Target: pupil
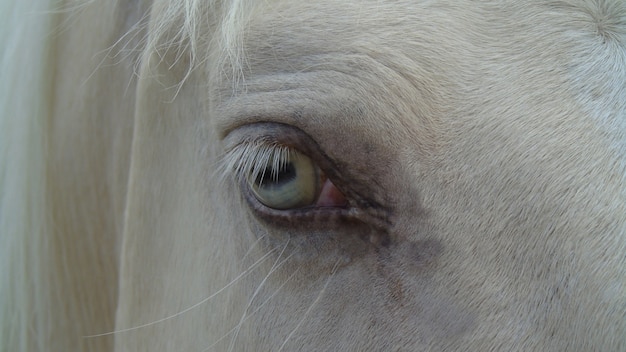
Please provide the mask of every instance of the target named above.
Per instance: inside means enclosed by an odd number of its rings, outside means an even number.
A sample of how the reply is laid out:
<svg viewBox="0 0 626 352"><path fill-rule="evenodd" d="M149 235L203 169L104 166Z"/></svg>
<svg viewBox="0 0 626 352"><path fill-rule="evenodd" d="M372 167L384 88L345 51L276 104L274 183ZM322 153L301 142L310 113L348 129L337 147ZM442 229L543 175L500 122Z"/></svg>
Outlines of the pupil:
<svg viewBox="0 0 626 352"><path fill-rule="evenodd" d="M286 184L294 180L297 176L296 170L292 162L285 164L277 173L273 168L269 167L265 169L262 173L257 176L256 183L261 187L266 187L270 186L274 187L278 187L284 184Z"/></svg>

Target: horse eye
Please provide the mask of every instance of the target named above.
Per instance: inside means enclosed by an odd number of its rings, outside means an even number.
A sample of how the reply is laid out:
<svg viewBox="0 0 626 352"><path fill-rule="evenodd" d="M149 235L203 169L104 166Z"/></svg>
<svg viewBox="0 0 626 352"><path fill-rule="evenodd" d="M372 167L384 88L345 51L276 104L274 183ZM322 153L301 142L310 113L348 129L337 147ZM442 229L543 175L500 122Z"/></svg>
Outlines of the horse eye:
<svg viewBox="0 0 626 352"><path fill-rule="evenodd" d="M266 165L262 165L260 172L256 175L250 175L247 180L248 185L259 202L270 208L281 210L300 208L313 205L319 196L323 182L324 174L316 164L309 157L302 154L295 150L290 150L281 160L268 159Z"/></svg>

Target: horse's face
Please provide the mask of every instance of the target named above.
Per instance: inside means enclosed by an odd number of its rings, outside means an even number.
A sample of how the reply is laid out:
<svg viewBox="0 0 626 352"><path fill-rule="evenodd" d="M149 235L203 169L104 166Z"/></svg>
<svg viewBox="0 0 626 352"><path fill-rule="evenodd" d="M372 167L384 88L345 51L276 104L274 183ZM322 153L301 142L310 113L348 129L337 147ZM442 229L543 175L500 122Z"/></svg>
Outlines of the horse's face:
<svg viewBox="0 0 626 352"><path fill-rule="evenodd" d="M118 330L153 322L116 336L119 350L616 350L626 342L626 192L624 190L626 102L625 5L333 1L264 3L254 7L241 40L240 65L221 60L220 41L199 40L198 52L208 56L187 76L188 64L173 50L160 56L147 54L139 88L125 234ZM248 175L257 169L297 178L313 169L311 177L264 187ZM296 175L274 168L262 156L285 161ZM279 146L293 157L271 152Z"/></svg>

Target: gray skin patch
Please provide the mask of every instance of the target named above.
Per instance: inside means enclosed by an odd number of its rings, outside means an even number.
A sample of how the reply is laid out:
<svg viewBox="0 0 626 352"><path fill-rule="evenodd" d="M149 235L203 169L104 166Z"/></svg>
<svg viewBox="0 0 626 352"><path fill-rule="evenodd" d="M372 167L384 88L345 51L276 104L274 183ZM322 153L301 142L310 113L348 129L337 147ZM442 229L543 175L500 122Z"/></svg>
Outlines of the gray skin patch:
<svg viewBox="0 0 626 352"><path fill-rule="evenodd" d="M382 277L386 278L389 289L389 299L401 305L404 305L406 297L405 289L403 283L403 278L407 276L422 275L431 270L436 266L436 262L443 252L443 246L440 241L432 239L428 239L411 242L408 241L394 244L388 247L376 247L375 252L377 256L377 261L376 272Z"/></svg>
<svg viewBox="0 0 626 352"><path fill-rule="evenodd" d="M455 305L453 299L444 294L432 292L427 288L432 287L431 280L431 275L438 265L438 259L444 254L444 247L440 240L426 239L415 241L402 241L394 244L388 248L377 249L377 263L376 270L379 276L385 283L388 293L383 304L397 323L406 326L421 326L422 331L440 338L452 338L461 336L476 328L476 319L474 315Z"/></svg>

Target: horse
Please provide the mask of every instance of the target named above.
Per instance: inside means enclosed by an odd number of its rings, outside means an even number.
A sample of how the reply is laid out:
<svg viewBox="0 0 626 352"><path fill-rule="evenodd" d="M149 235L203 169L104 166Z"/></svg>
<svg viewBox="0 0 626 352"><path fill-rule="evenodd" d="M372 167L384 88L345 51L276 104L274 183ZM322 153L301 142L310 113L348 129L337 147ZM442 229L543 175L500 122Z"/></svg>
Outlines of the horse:
<svg viewBox="0 0 626 352"><path fill-rule="evenodd" d="M0 182L0 351L626 351L626 3L622 0L345 0L294 1L278 0L6 0L1 3L2 42Z"/></svg>

